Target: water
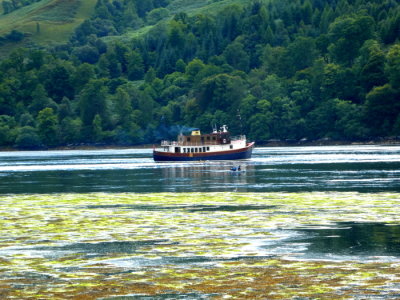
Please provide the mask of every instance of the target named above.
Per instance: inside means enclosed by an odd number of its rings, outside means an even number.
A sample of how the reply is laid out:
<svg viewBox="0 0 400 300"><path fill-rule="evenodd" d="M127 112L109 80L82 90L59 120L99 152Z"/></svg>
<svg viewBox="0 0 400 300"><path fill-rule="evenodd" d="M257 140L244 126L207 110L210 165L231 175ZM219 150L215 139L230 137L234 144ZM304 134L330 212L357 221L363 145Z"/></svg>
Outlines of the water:
<svg viewBox="0 0 400 300"><path fill-rule="evenodd" d="M0 152L0 194L15 193L48 193L71 192L77 193L96 192L136 192L140 193L159 192L197 192L214 191L265 192L334 191L350 191L367 192L400 191L400 146L337 146L333 147L302 147L256 148L251 160L244 161L169 163L155 163L151 158L152 149L80 151ZM244 172L238 173L231 172L230 167L240 164Z"/></svg>
<svg viewBox="0 0 400 300"><path fill-rule="evenodd" d="M229 298L300 299L396 299L400 298L400 162L400 146L336 146L332 147L301 147L255 148L252 159L243 161L156 163L151 159L152 149L73 151L0 152L0 298L28 299L32 298L49 299L81 298L96 299L214 299ZM233 172L229 169L240 164L243 172Z"/></svg>

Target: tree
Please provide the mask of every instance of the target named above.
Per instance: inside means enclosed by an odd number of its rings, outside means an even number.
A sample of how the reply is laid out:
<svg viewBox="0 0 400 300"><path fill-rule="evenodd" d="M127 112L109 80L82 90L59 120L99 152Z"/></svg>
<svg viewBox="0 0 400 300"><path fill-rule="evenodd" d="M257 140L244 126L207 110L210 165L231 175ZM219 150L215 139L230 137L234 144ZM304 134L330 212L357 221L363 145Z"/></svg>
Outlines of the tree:
<svg viewBox="0 0 400 300"><path fill-rule="evenodd" d="M150 67L148 71L146 73L144 77L145 82L149 84L151 84L156 78L156 72L153 67Z"/></svg>
<svg viewBox="0 0 400 300"><path fill-rule="evenodd" d="M179 72L184 73L186 68L186 66L185 62L181 59L180 59L176 61L175 68L178 73Z"/></svg>
<svg viewBox="0 0 400 300"><path fill-rule="evenodd" d="M36 129L32 127L28 126L26 126L19 129L15 143L15 147L22 149L37 149L41 147L42 147L42 145Z"/></svg>
<svg viewBox="0 0 400 300"><path fill-rule="evenodd" d="M184 33L186 29L186 25L182 23L175 20L172 20L169 25L168 41L171 46L180 49L184 46L185 39L185 35Z"/></svg>
<svg viewBox="0 0 400 300"><path fill-rule="evenodd" d="M378 136L385 136L390 134L392 130L395 123L396 119L400 112L400 101L399 103L400 96L398 92L392 88L390 84L383 85L385 86L376 87L371 91L367 94L365 106L366 110L366 119L367 123L371 129L373 135Z"/></svg>
<svg viewBox="0 0 400 300"><path fill-rule="evenodd" d="M60 126L60 141L64 144L79 143L83 141L82 137L82 133L83 125L81 119L77 118L74 119L70 117L66 117L61 121Z"/></svg>
<svg viewBox="0 0 400 300"><path fill-rule="evenodd" d="M306 119L306 129L307 137L316 139L324 137L332 137L335 131L336 113L336 104L333 99L329 99L320 103L314 110L307 114Z"/></svg>
<svg viewBox="0 0 400 300"><path fill-rule="evenodd" d="M385 70L392 86L392 87L396 89L400 92L400 44L396 44L391 47L387 55L387 62L385 68Z"/></svg>
<svg viewBox="0 0 400 300"><path fill-rule="evenodd" d="M168 17L170 13L168 9L161 7L162 8L158 8L154 9L148 13L146 17L147 21L150 25L154 25L155 24L159 21L163 19Z"/></svg>
<svg viewBox="0 0 400 300"><path fill-rule="evenodd" d="M98 113L102 118L106 117L106 109L107 87L104 79L91 79L86 85L83 89L80 94L79 101L79 105L81 117L82 121L85 126L91 126L94 118Z"/></svg>
<svg viewBox="0 0 400 300"><path fill-rule="evenodd" d="M12 2L7 0L4 0L3 2L2 0L3 14L7 14L13 11L15 8Z"/></svg>
<svg viewBox="0 0 400 300"><path fill-rule="evenodd" d="M342 99L351 100L355 102L361 102L358 96L358 92L356 81L357 81L357 77L354 70L351 68L344 68L339 65L335 64L328 64L324 66L323 81L321 87L321 94L324 99L333 99L338 98Z"/></svg>
<svg viewBox="0 0 400 300"><path fill-rule="evenodd" d="M14 143L16 137L15 136L15 127L16 123L14 118L6 115L0 115L0 146L7 146Z"/></svg>
<svg viewBox="0 0 400 300"><path fill-rule="evenodd" d="M133 51L130 52L126 54L126 55L128 79L131 80L139 80L143 78L144 74L144 68L143 59L139 52Z"/></svg>
<svg viewBox="0 0 400 300"><path fill-rule="evenodd" d="M117 117L117 123L125 127L129 126L131 116L133 112L130 96L126 90L122 87L119 87L116 92L116 94L114 98L115 106Z"/></svg>
<svg viewBox="0 0 400 300"><path fill-rule="evenodd" d="M302 70L313 65L314 61L316 57L316 47L315 42L312 38L306 37L298 37L288 46L285 54L285 58L287 62L287 66L288 72L285 73L291 77L294 73L296 71Z"/></svg>
<svg viewBox="0 0 400 300"><path fill-rule="evenodd" d="M249 56L244 49L243 45L240 41L236 40L236 41L228 45L226 49L224 50L223 54L228 64L229 64L235 68L243 71L247 72L249 68L250 58Z"/></svg>
<svg viewBox="0 0 400 300"><path fill-rule="evenodd" d="M96 114L93 120L92 125L92 138L94 142L101 142L103 139L104 134L103 131L102 120L99 114Z"/></svg>
<svg viewBox="0 0 400 300"><path fill-rule="evenodd" d="M314 108L316 104L315 101L314 97L312 93L312 87L309 81L305 80L300 80L294 82L291 88L291 92L290 95L291 99L293 99L300 109L300 112L301 116L304 116Z"/></svg>
<svg viewBox="0 0 400 300"><path fill-rule="evenodd" d="M25 113L21 115L19 119L19 126L23 127L26 126L30 126L36 128L36 121L30 113Z"/></svg>
<svg viewBox="0 0 400 300"><path fill-rule="evenodd" d="M363 110L361 106L350 102L351 101L346 101L335 99L337 119L335 123L335 127L337 135L336 138L343 138L351 140L363 139L368 136L368 130L363 122L364 114Z"/></svg>
<svg viewBox="0 0 400 300"><path fill-rule="evenodd" d="M38 84L35 90L33 91L32 96L32 101L29 107L30 112L36 115L42 110L47 107L49 107L53 109L53 110L57 110L57 105L53 100L49 98L45 89L42 84Z"/></svg>
<svg viewBox="0 0 400 300"><path fill-rule="evenodd" d="M7 39L13 42L18 42L22 40L25 36L25 34L19 31L14 29L8 34L6 36Z"/></svg>
<svg viewBox="0 0 400 300"><path fill-rule="evenodd" d="M191 81L195 81L195 78L198 73L205 67L205 64L199 59L194 59L187 65L186 70L186 74Z"/></svg>
<svg viewBox="0 0 400 300"><path fill-rule="evenodd" d="M264 142L270 139L271 137L270 127L273 121L271 112L267 114L257 113L250 118L248 123L250 124L249 127L249 136L250 138L259 142Z"/></svg>
<svg viewBox="0 0 400 300"><path fill-rule="evenodd" d="M358 62L360 70L360 78L361 84L367 94L372 88L376 86L380 86L384 85L387 81L384 70L385 56L378 43L374 40L367 40L364 44L360 51L360 55L358 59Z"/></svg>
<svg viewBox="0 0 400 300"><path fill-rule="evenodd" d="M98 49L92 46L88 45L83 45L85 46L74 48L72 54L78 58L82 63L87 63L92 64L96 63L99 59L100 54L99 53Z"/></svg>
<svg viewBox="0 0 400 300"><path fill-rule="evenodd" d="M58 120L52 108L45 108L39 112L37 119L39 134L39 136L43 144L47 146L53 146L57 145L59 141L58 132L59 131L58 124Z"/></svg>
<svg viewBox="0 0 400 300"><path fill-rule="evenodd" d="M313 13L312 5L310 1L311 0L306 0L302 6L301 8L302 18L303 22L306 24L311 24Z"/></svg>
<svg viewBox="0 0 400 300"><path fill-rule="evenodd" d="M354 17L343 17L339 18L329 26L329 34L331 41L331 45L329 46L329 50L332 56L338 63L345 64L351 64L357 55L360 48L364 42L372 37L373 32L374 20L368 16L358 16Z"/></svg>
<svg viewBox="0 0 400 300"><path fill-rule="evenodd" d="M242 97L244 96L244 84L243 80L239 77L226 74L220 74L213 76L209 77L203 80L200 87L200 91L196 98L197 98L199 105L203 111L210 111L221 110L227 112L236 112L236 110Z"/></svg>
<svg viewBox="0 0 400 300"><path fill-rule="evenodd" d="M90 80L95 78L95 70L93 65L87 63L83 63L78 66L75 70L75 71L71 76L71 81L75 89L75 91L80 92L82 89Z"/></svg>
<svg viewBox="0 0 400 300"><path fill-rule="evenodd" d="M42 68L40 76L42 78L45 87L48 94L52 99L58 103L65 97L72 99L74 95L74 87L71 81L71 71L72 67L70 64L63 61L55 62L55 65L47 65L46 68Z"/></svg>

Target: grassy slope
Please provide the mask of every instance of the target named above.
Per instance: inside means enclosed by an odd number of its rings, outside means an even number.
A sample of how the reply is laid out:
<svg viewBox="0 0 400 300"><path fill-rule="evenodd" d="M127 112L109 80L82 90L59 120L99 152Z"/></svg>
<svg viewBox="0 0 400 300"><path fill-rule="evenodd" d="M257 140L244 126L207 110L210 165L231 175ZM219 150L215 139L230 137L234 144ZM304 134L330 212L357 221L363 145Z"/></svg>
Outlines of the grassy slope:
<svg viewBox="0 0 400 300"><path fill-rule="evenodd" d="M14 48L20 46L25 46L33 43L41 45L49 45L66 41L72 32L77 26L91 15L97 0L44 0L19 9L9 14L0 16L0 35L4 35L15 29L25 33L29 37L20 43L11 43L7 44L2 47L2 52L8 52ZM40 32L37 32L37 23L40 27Z"/></svg>
<svg viewBox="0 0 400 300"><path fill-rule="evenodd" d="M174 15L181 12L187 13L189 16L199 14L204 14L215 15L225 7L229 5L240 4L249 4L249 0L184 0L176 0L169 4L167 8L171 13L171 16L167 19L159 22L164 22L171 18ZM131 30L119 37L107 37L105 41L112 41L117 39L121 39L125 40L129 39L134 38L147 33L154 26L146 26L136 30ZM261 2L268 2L271 0L261 0Z"/></svg>
<svg viewBox="0 0 400 300"><path fill-rule="evenodd" d="M0 36L6 34L15 29L25 33L29 37L18 43L8 43L0 47L0 57L8 53L14 49L21 46L28 46L34 44L49 46L67 41L70 35L75 28L92 14L97 0L41 0L41 1L19 9L7 15L0 15ZM175 0L167 7L171 13L170 19L175 13L184 12L190 15L202 13L207 14L216 14L226 6L239 3L244 4L249 2L245 0ZM131 30L122 36L110 37L104 39L109 42L118 39L128 40L134 37L140 36L147 33L153 26L145 26L136 30ZM40 32L37 32L37 26L38 22L40 27ZM1 4L2 0L0 0L0 12L2 11ZM160 21L164 22L169 19Z"/></svg>

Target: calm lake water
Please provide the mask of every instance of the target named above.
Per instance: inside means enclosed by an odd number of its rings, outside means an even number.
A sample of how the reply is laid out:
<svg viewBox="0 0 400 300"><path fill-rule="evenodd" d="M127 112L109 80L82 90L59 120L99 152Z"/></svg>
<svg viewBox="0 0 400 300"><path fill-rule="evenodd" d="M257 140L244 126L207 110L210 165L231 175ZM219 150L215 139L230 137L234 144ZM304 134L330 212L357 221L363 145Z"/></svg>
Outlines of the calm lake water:
<svg viewBox="0 0 400 300"><path fill-rule="evenodd" d="M107 192L136 192L140 193L157 192L185 192L224 191L257 192L286 191L290 192L305 191L354 191L363 192L400 191L400 146L336 146L332 147L309 147L255 148L252 160L238 162L156 163L152 160L152 149L77 151L4 152L0 152L0 194L12 193ZM238 173L231 172L229 168L239 164L244 172Z"/></svg>
<svg viewBox="0 0 400 300"><path fill-rule="evenodd" d="M151 149L73 151L0 152L0 299L7 299L195 299L257 299L400 299L400 146L337 146L333 147L306 147L256 148L251 160L189 163L153 163ZM243 172L231 172L230 168L240 165Z"/></svg>

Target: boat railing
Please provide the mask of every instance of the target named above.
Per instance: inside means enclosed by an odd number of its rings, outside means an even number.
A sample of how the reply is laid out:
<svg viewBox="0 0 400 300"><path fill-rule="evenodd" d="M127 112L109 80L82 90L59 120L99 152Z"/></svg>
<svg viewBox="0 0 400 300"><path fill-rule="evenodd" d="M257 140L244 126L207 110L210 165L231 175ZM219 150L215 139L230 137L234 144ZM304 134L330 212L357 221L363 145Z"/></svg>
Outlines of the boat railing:
<svg viewBox="0 0 400 300"><path fill-rule="evenodd" d="M178 142L174 141L163 140L162 142L161 140L161 146L178 146L179 144Z"/></svg>
<svg viewBox="0 0 400 300"><path fill-rule="evenodd" d="M170 146L195 146L214 145L220 145L220 142L218 141L212 141L192 142L180 142L174 141L164 140L162 141L161 142L161 146L165 146L163 147ZM241 135L237 136L231 137L231 141L234 142L244 141L246 140L246 136L244 135Z"/></svg>
<svg viewBox="0 0 400 300"><path fill-rule="evenodd" d="M237 135L239 136L235 136L231 137L231 140L234 141L241 141L246 140L246 136L244 135Z"/></svg>

